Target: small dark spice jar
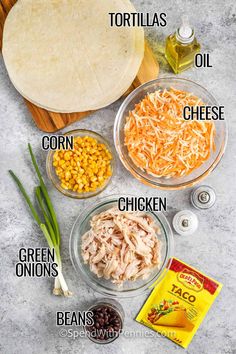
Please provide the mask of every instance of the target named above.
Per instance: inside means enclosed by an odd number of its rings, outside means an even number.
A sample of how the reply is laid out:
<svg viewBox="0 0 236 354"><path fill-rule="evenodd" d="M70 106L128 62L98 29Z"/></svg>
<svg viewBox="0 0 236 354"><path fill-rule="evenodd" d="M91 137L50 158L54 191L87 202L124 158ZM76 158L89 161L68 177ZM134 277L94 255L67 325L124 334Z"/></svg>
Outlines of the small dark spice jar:
<svg viewBox="0 0 236 354"><path fill-rule="evenodd" d="M93 321L94 321L93 325L85 327L86 334L89 339L98 344L107 344L112 342L118 338L123 328L124 318L124 311L121 305L116 301L112 299L102 299L97 302L93 305L87 310L93 313Z"/></svg>

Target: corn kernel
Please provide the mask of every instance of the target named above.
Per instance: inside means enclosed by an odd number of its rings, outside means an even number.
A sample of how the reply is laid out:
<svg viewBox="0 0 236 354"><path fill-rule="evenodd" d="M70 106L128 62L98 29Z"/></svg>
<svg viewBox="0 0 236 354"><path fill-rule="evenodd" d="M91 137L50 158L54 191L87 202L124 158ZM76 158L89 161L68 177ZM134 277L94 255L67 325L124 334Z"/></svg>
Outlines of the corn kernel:
<svg viewBox="0 0 236 354"><path fill-rule="evenodd" d="M64 164L65 162L62 158L59 162L59 166L65 165Z"/></svg>
<svg viewBox="0 0 236 354"><path fill-rule="evenodd" d="M67 161L69 161L71 157L71 153L72 152L68 151L64 154L64 159Z"/></svg>

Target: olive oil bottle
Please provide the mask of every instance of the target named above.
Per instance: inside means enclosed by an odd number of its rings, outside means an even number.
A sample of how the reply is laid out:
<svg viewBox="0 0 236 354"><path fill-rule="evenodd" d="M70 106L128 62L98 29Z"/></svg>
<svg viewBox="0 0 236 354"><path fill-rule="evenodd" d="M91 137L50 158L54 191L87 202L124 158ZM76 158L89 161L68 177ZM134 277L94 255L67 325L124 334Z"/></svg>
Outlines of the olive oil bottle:
<svg viewBox="0 0 236 354"><path fill-rule="evenodd" d="M181 27L176 30L176 32L168 36L166 42L166 48L165 55L167 60L175 73L177 74L193 66L194 62L195 55L200 51L200 45L196 39L194 29L189 25L187 16L182 16L182 23Z"/></svg>

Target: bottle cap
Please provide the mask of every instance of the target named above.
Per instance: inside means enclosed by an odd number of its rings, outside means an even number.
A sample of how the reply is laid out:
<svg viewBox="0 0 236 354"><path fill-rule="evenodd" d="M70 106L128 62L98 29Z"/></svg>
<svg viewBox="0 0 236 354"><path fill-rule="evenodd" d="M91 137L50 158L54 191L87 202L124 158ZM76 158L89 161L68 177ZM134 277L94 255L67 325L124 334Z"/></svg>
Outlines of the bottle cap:
<svg viewBox="0 0 236 354"><path fill-rule="evenodd" d="M184 210L179 212L174 216L173 221L173 227L176 232L181 235L191 235L197 230L198 226L198 219L196 215L192 212L188 210Z"/></svg>
<svg viewBox="0 0 236 354"><path fill-rule="evenodd" d="M191 202L194 207L198 209L208 209L212 207L215 204L216 198L215 190L208 186L200 186L192 191L191 196Z"/></svg>
<svg viewBox="0 0 236 354"><path fill-rule="evenodd" d="M182 18L182 23L181 27L177 29L176 33L176 37L178 41L182 43L187 44L192 42L194 38L194 30L189 24L188 17L185 15L183 15Z"/></svg>

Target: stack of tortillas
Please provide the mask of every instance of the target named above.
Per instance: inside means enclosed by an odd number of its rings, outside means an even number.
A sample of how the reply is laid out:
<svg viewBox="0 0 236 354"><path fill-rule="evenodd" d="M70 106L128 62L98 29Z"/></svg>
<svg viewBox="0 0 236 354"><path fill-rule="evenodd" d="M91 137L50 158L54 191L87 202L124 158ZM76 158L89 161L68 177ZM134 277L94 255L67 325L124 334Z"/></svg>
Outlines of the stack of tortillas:
<svg viewBox="0 0 236 354"><path fill-rule="evenodd" d="M5 23L3 37L3 56L11 81L22 96L38 106L51 111L66 113L87 111L101 108L110 104L122 96L132 83L140 67L144 53L144 33L142 28L132 27L110 27L109 12L136 12L129 0L18 0L10 12Z"/></svg>

